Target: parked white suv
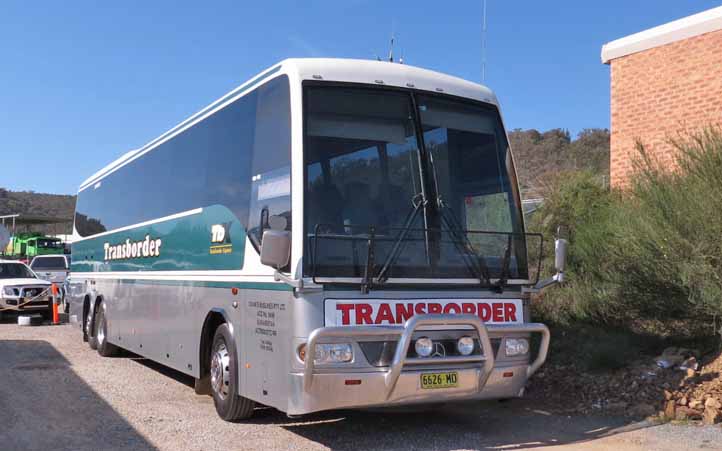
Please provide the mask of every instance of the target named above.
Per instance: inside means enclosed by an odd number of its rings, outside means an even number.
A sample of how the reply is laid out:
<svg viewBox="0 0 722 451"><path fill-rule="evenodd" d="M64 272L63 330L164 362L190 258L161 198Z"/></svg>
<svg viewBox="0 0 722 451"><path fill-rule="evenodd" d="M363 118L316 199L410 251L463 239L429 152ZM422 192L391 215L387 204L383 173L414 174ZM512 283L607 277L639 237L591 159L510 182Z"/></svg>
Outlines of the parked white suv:
<svg viewBox="0 0 722 451"><path fill-rule="evenodd" d="M48 319L52 316L52 294L50 289L51 283L38 277L27 265L21 262L12 260L0 260L0 316L9 312L40 312Z"/></svg>

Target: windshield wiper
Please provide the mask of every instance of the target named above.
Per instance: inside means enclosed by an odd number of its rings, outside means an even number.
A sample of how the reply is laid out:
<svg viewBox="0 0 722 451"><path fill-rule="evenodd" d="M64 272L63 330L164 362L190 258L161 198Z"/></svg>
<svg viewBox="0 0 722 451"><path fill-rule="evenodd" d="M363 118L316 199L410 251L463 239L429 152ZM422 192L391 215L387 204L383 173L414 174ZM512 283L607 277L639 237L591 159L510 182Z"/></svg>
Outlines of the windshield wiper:
<svg viewBox="0 0 722 451"><path fill-rule="evenodd" d="M422 194L420 193L415 195L412 199L413 210L409 212L403 227L399 235L394 243L394 245L390 253L376 277L378 284L384 284L388 279L388 271L398 257L399 256L401 247L416 218L421 210L421 207L426 205L426 201Z"/></svg>
<svg viewBox="0 0 722 451"><path fill-rule="evenodd" d="M361 290L362 294L367 294L372 286L373 282L372 272L373 270L375 255L375 227L371 225L367 244L367 256L363 279L361 285Z"/></svg>
<svg viewBox="0 0 722 451"><path fill-rule="evenodd" d="M509 234L507 244L502 262L500 275L496 288L500 294L502 293L507 283L509 275L509 269L511 257L512 241L512 234Z"/></svg>
<svg viewBox="0 0 722 451"><path fill-rule="evenodd" d="M439 210L441 213L441 219L445 222L450 233L457 237L452 241L462 255L464 261L469 269L482 284L486 285L490 285L490 278L488 269L484 257L475 252L467 234L462 228L453 212L439 196L438 202ZM463 237L458 237L460 233Z"/></svg>

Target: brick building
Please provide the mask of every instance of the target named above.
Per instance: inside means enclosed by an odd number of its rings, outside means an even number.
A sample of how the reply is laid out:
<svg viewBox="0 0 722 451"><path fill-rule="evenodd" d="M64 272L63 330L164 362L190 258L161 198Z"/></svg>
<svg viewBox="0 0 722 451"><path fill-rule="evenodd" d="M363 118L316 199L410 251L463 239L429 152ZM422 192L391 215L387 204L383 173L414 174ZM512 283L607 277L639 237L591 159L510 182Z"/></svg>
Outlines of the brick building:
<svg viewBox="0 0 722 451"><path fill-rule="evenodd" d="M668 143L669 138L713 124L722 124L722 7L718 7L607 43L601 50L602 62L611 66L611 182L613 186L626 186L633 172L632 162L636 141L640 140L658 160L672 164L675 150Z"/></svg>

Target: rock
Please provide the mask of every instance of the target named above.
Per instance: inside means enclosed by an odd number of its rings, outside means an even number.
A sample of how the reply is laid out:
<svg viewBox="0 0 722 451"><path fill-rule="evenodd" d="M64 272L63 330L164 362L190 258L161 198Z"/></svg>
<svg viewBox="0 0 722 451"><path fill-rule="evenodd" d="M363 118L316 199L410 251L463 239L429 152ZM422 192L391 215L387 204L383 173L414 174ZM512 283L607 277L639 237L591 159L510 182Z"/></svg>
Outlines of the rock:
<svg viewBox="0 0 722 451"><path fill-rule="evenodd" d="M669 390L664 390L664 394L665 400L671 400L673 396L672 392L668 391Z"/></svg>
<svg viewBox="0 0 722 451"><path fill-rule="evenodd" d="M664 411L664 416L669 419L673 419L677 416L675 414L676 408L676 404L674 400L668 400L666 404Z"/></svg>
<svg viewBox="0 0 722 451"><path fill-rule="evenodd" d="M681 406L676 409L675 415L675 419L681 421L685 420L692 419L691 416L697 413L697 412L692 409L690 409L686 407Z"/></svg>
<svg viewBox="0 0 722 451"><path fill-rule="evenodd" d="M703 405L702 401L698 400L692 400L688 402L688 407L692 409L696 409L702 407Z"/></svg>
<svg viewBox="0 0 722 451"><path fill-rule="evenodd" d="M719 423L722 419L722 413L718 409L710 407L706 407L704 411L703 418L703 423L709 425L713 425Z"/></svg>
<svg viewBox="0 0 722 451"><path fill-rule="evenodd" d="M667 356L663 355L656 358L655 361L660 368L667 369L671 368L682 363L684 359L680 356L675 356L671 355Z"/></svg>
<svg viewBox="0 0 722 451"><path fill-rule="evenodd" d="M682 396L678 401L678 405L682 406L686 406L688 403L687 397L686 396Z"/></svg>
<svg viewBox="0 0 722 451"><path fill-rule="evenodd" d="M716 398L714 397L710 397L706 399L705 404L705 409L709 408L716 409L718 410L722 408L722 403Z"/></svg>
<svg viewBox="0 0 722 451"><path fill-rule="evenodd" d="M681 414L684 418L681 419L692 420L703 420L703 412L699 410L693 409L686 407L681 407L677 409L677 418L679 419Z"/></svg>
<svg viewBox="0 0 722 451"><path fill-rule="evenodd" d="M693 356L683 361L679 368L682 370L686 370L691 369L696 371L699 367L699 365L696 358Z"/></svg>
<svg viewBox="0 0 722 451"><path fill-rule="evenodd" d="M696 375L696 371L695 370L691 368L687 368L686 371L686 376L689 377L693 377Z"/></svg>
<svg viewBox="0 0 722 451"><path fill-rule="evenodd" d="M632 407L628 412L631 416L648 417L653 415L657 412L655 408L651 405L646 403L641 403Z"/></svg>

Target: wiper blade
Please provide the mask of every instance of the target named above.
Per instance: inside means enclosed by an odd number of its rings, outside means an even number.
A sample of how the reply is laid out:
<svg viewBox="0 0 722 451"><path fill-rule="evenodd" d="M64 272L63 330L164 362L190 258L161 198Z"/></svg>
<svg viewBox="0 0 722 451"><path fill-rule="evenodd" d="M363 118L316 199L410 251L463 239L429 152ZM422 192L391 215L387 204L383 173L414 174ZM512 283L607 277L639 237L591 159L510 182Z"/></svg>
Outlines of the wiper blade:
<svg viewBox="0 0 722 451"><path fill-rule="evenodd" d="M484 257L475 252L467 234L463 230L456 217L451 210L440 197L438 203L441 214L441 218L446 224L451 234L456 236L453 242L464 257L464 261L469 269L482 284L486 285L490 285L490 278L488 270ZM459 239L459 233L464 237Z"/></svg>
<svg viewBox="0 0 722 451"><path fill-rule="evenodd" d="M422 194L417 194L412 199L413 210L409 213L402 229L394 243L393 247L376 277L377 281L377 284L384 284L388 279L388 272L390 268L399 256L401 247L413 224L421 209L426 203L426 201Z"/></svg>
<svg viewBox="0 0 722 451"><path fill-rule="evenodd" d="M512 239L512 234L508 234L508 240L501 266L501 272L500 277L496 286L497 290L501 293L506 285L509 275L509 269L511 257Z"/></svg>
<svg viewBox="0 0 722 451"><path fill-rule="evenodd" d="M362 294L368 294L373 282L372 279L372 274L375 256L375 242L374 244L375 236L375 227L371 225L367 244L367 256L365 268L364 275L361 285L361 290Z"/></svg>

